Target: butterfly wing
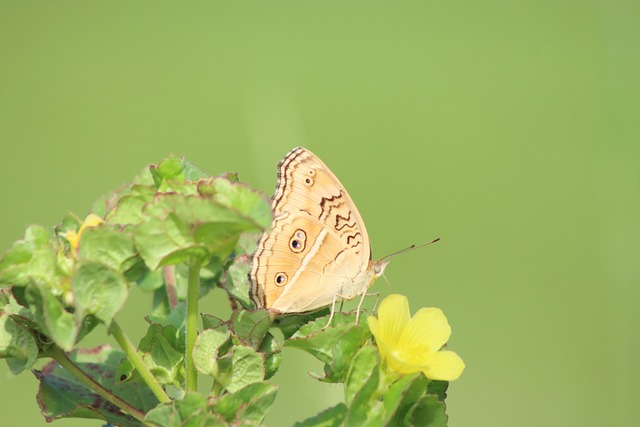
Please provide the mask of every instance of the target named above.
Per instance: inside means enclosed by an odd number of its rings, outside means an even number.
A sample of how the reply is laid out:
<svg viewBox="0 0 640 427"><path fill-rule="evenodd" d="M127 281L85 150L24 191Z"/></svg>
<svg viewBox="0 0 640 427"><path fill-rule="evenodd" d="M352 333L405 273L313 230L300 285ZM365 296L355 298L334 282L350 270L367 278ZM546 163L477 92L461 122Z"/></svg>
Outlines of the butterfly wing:
<svg viewBox="0 0 640 427"><path fill-rule="evenodd" d="M267 307L282 312L304 312L331 304L335 296L350 297L354 290L358 291L367 286L371 276L369 268L371 253L368 236L361 217L354 203L340 182L319 158L304 148L295 148L278 164L278 184L272 202L274 218L270 231L263 234L254 257L250 276L253 282L252 295L254 302L261 307Z"/></svg>

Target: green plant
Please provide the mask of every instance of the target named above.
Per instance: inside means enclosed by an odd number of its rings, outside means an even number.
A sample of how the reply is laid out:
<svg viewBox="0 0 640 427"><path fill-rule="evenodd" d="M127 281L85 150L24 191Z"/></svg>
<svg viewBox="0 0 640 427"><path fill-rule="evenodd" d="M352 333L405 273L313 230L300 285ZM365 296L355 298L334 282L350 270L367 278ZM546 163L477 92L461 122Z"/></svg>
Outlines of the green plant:
<svg viewBox="0 0 640 427"><path fill-rule="evenodd" d="M0 354L15 375L30 369L39 357L53 360L35 373L40 383L38 402L46 420L71 417L99 419L118 426L187 426L260 425L277 395L277 386L269 381L282 363L282 345L303 350L325 363L324 373L315 375L319 381L344 384L345 401L296 426L381 425L445 426L446 381L428 380L420 371L403 375L386 368L364 318L355 323L355 313L337 313L327 328L328 308L311 314L274 317L269 311L252 307L247 276L257 236L271 224L271 213L266 197L238 181L236 174L211 177L183 159L171 156L136 177L133 182L99 200L85 221L70 213L52 232L40 226L28 226L24 238L13 245L0 260L0 329ZM133 286L149 293L148 331L136 347L115 318ZM198 300L218 285L227 291L233 310L229 320L198 312ZM106 346L83 350L77 345L97 328L106 328L120 346L119 350ZM197 392L198 376L212 376L212 389L206 396Z"/></svg>

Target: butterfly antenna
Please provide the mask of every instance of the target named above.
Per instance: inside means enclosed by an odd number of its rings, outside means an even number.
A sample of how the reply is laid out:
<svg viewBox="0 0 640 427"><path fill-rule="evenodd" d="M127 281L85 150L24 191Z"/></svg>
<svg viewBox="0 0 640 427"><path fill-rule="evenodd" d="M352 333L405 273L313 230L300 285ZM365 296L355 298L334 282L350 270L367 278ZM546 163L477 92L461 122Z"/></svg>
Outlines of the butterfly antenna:
<svg viewBox="0 0 640 427"><path fill-rule="evenodd" d="M400 254L417 249L421 248L428 245L438 242L441 239L438 237L429 242L418 245L412 245L408 247L387 255L381 259L381 261Z"/></svg>
<svg viewBox="0 0 640 427"><path fill-rule="evenodd" d="M391 284L389 280L386 275L381 276L383 277L383 278L386 282L389 287L390 288L391 288Z"/></svg>

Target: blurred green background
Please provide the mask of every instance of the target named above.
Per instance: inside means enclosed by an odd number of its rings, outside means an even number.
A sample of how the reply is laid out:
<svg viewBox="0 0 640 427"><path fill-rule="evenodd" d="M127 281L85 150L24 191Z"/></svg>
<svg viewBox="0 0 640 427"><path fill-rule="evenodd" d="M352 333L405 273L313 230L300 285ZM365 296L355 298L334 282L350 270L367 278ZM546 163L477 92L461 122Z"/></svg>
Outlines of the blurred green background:
<svg viewBox="0 0 640 427"><path fill-rule="evenodd" d="M136 173L170 153L182 154L211 174L236 170L244 181L272 195L278 160L299 144L317 153L343 181L367 223L375 257L440 236L440 244L396 258L374 289L408 295L414 311L423 306L442 307L454 329L449 346L464 358L468 369L449 389L448 408L451 426L637 425L640 265L640 2L631 0L443 1L364 2L360 1L179 2L0 1L0 185L2 197L0 248L4 252L31 222L53 227L69 209L84 217L96 197L130 180ZM286 426L315 413L341 398L341 387L317 383L305 373L321 367L307 354L285 349L285 364L274 381L282 386L267 425ZM13 378L3 362L0 368L0 425L45 426L35 401L37 382L29 373ZM137 340L145 327L146 295L135 292L120 318ZM203 310L225 314L222 294L213 293L203 303ZM56 426L100 426L98 421L62 420Z"/></svg>

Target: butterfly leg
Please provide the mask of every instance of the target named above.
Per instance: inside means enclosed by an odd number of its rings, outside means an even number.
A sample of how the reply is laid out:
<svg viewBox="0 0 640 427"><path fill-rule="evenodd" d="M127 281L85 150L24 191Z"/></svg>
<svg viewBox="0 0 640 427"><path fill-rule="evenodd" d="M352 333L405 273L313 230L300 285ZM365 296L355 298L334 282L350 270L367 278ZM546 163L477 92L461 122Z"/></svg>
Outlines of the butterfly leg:
<svg viewBox="0 0 640 427"><path fill-rule="evenodd" d="M362 294L360 301L357 307L356 322L356 324L358 324L360 312L361 312L362 305L366 296L376 296L376 300L374 304L373 311L374 313L377 306L380 294L379 292L371 293L367 293L365 288L365 290Z"/></svg>
<svg viewBox="0 0 640 427"><path fill-rule="evenodd" d="M334 296L331 308L331 311L329 319L326 325L322 328L323 330L327 328L330 325L335 313L335 307L337 299L339 295L338 294L334 295Z"/></svg>
<svg viewBox="0 0 640 427"><path fill-rule="evenodd" d="M368 294L366 295L370 296L376 296L376 298L372 311L372 313L375 313L377 308L377 306L379 302L380 292L377 292Z"/></svg>

